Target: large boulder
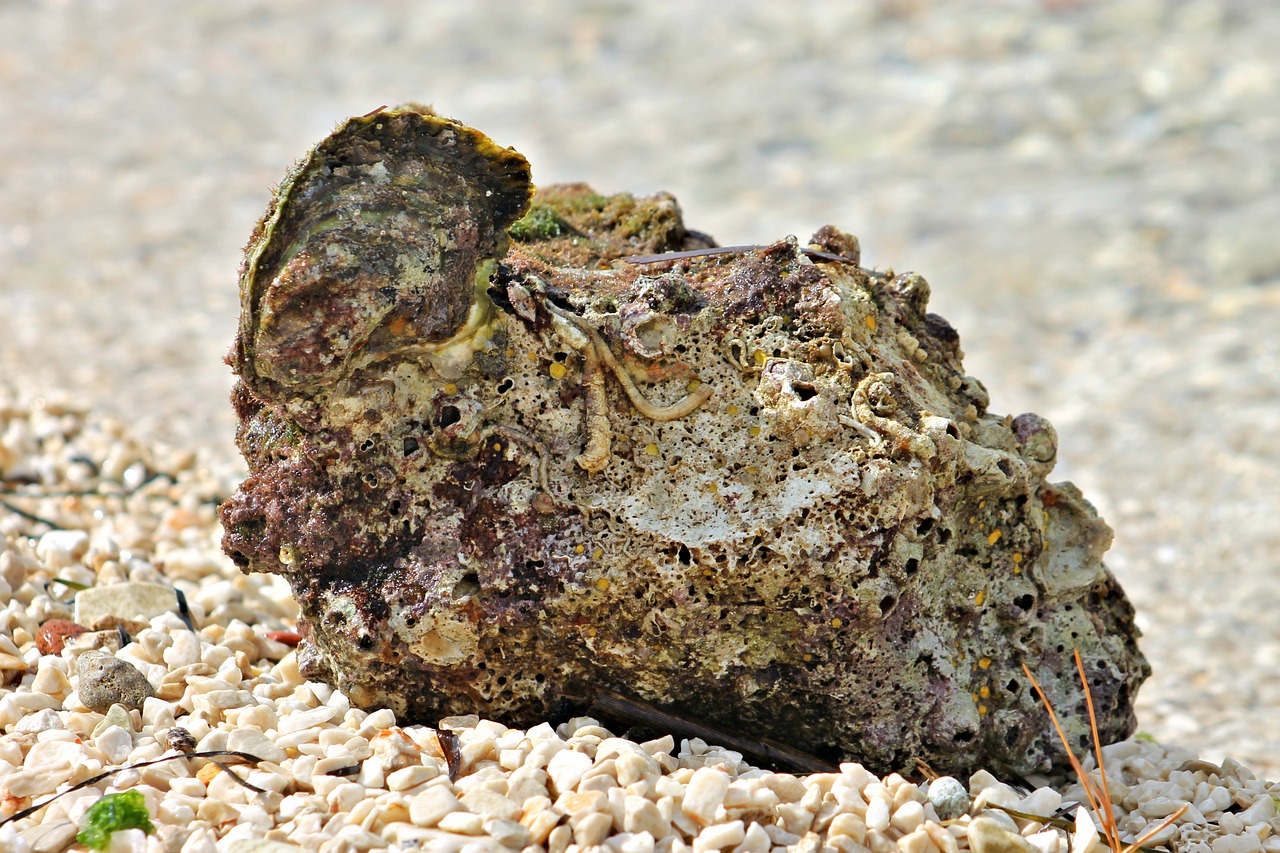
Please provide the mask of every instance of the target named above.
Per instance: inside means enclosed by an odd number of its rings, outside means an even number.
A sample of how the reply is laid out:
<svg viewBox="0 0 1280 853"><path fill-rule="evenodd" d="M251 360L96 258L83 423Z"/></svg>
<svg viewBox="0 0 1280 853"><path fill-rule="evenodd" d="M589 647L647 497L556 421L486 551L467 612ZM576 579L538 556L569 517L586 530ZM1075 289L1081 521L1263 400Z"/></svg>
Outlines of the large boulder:
<svg viewBox="0 0 1280 853"><path fill-rule="evenodd" d="M231 361L241 380L234 394L249 477L222 510L226 551L243 569L285 575L301 605L304 669L342 688L361 706L385 705L418 722L471 712L526 726L607 688L725 728L888 771L922 758L940 773L976 768L1027 774L1063 760L1022 664L1036 672L1075 743L1088 742L1083 696L1070 656L1081 651L1106 741L1132 732L1134 692L1150 670L1137 648L1132 607L1101 559L1112 534L1073 485L1046 482L1057 454L1054 429L1039 416L991 414L983 384L963 372L957 331L927 308L929 287L920 275L862 269L856 239L826 226L812 240L724 250L684 227L674 198L597 195L584 186L551 187L532 199L526 161L476 131L412 107L349 120L289 173L249 245L241 282L243 318Z"/></svg>

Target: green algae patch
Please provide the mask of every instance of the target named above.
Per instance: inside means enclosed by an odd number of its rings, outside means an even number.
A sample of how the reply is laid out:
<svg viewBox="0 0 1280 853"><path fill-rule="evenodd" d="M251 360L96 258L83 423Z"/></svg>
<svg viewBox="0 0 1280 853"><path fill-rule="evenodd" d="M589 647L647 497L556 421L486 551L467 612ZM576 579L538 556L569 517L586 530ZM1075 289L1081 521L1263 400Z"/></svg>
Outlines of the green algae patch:
<svg viewBox="0 0 1280 853"><path fill-rule="evenodd" d="M140 829L147 834L152 834L155 830L146 807L144 796L138 790L105 795L90 807L86 813L84 828L77 834L77 841L93 850L105 850L110 846L112 835L116 832L128 829Z"/></svg>

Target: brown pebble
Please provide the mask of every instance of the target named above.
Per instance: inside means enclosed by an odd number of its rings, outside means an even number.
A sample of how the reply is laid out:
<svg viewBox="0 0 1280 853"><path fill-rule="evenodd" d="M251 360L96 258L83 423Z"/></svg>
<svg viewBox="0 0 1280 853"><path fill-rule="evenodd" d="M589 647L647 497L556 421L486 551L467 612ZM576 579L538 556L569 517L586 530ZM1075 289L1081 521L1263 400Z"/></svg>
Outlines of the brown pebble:
<svg viewBox="0 0 1280 853"><path fill-rule="evenodd" d="M196 777L207 786L212 780L222 769L219 765L213 763L209 763L200 768L196 773Z"/></svg>
<svg viewBox="0 0 1280 853"><path fill-rule="evenodd" d="M86 632L86 628L71 620L60 618L53 618L44 622L39 628L36 634L35 641L38 649L42 655L51 654L55 655L60 654L66 642Z"/></svg>
<svg viewBox="0 0 1280 853"><path fill-rule="evenodd" d="M290 631L269 631L264 634L266 639L286 645L295 647L300 644L302 637L299 633Z"/></svg>
<svg viewBox="0 0 1280 853"><path fill-rule="evenodd" d="M180 753L188 754L196 750L197 744L196 739L187 729L180 727L172 727L164 732L163 741L168 747Z"/></svg>

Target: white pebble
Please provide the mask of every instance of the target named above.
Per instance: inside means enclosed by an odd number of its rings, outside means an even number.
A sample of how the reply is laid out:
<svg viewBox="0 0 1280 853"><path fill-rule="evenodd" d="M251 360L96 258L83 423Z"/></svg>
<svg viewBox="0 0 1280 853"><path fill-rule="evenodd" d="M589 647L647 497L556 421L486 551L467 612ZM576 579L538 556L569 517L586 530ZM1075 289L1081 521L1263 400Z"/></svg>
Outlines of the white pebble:
<svg viewBox="0 0 1280 853"><path fill-rule="evenodd" d="M392 791L404 792L417 787L441 775L441 771L433 761L432 763L424 765L414 765L397 770L386 775L387 788Z"/></svg>
<svg viewBox="0 0 1280 853"><path fill-rule="evenodd" d="M278 731L282 735L290 734L317 727L329 722L337 715L337 709L326 706L321 706L305 711L297 712L281 718Z"/></svg>
<svg viewBox="0 0 1280 853"><path fill-rule="evenodd" d="M889 803L880 797L875 797L869 802L865 817L865 822L868 829L879 832L883 832L887 830L890 824L890 812Z"/></svg>
<svg viewBox="0 0 1280 853"><path fill-rule="evenodd" d="M967 835L970 848L976 853L1039 853L1038 849L1031 845L1015 830L1009 828L993 817L983 816L973 819L968 826Z"/></svg>
<svg viewBox="0 0 1280 853"><path fill-rule="evenodd" d="M595 812L585 816L573 826L574 840L579 846L586 847L601 844L608 835L612 827L613 819L610 813L604 812Z"/></svg>
<svg viewBox="0 0 1280 853"><path fill-rule="evenodd" d="M670 823L661 813L657 805L646 797L631 795L627 795L624 800L623 829L629 833L648 833L656 839L664 838L670 831Z"/></svg>
<svg viewBox="0 0 1280 853"><path fill-rule="evenodd" d="M920 803L914 800L909 800L896 809L893 813L890 823L897 830L905 834L912 832L922 825L924 818L924 808Z"/></svg>
<svg viewBox="0 0 1280 853"><path fill-rule="evenodd" d="M1051 817L1060 807L1063 799L1061 794L1048 787L1040 787L1019 801L1014 808L1019 811L1024 813L1047 817Z"/></svg>
<svg viewBox="0 0 1280 853"><path fill-rule="evenodd" d="M1258 836L1250 833L1239 835L1224 835L1214 838L1211 843L1212 853L1262 853L1262 843Z"/></svg>
<svg viewBox="0 0 1280 853"><path fill-rule="evenodd" d="M453 811L440 818L436 824L439 829L449 832L465 835L480 835L483 831L484 817L464 811Z"/></svg>
<svg viewBox="0 0 1280 853"><path fill-rule="evenodd" d="M735 820L726 823L710 825L704 828L694 840L693 849L696 853L712 850L721 850L727 847L735 846L745 840L745 826L741 820Z"/></svg>
<svg viewBox="0 0 1280 853"><path fill-rule="evenodd" d="M1059 853L1063 840L1062 834L1055 829L1046 829L1028 836L1026 836L1026 840L1041 853Z"/></svg>
<svg viewBox="0 0 1280 853"><path fill-rule="evenodd" d="M454 813L461 809L461 805L457 798L447 785L435 785L422 792L411 797L409 801L410 819L414 825L422 827L434 827L447 815Z"/></svg>
<svg viewBox="0 0 1280 853"><path fill-rule="evenodd" d="M562 750L552 755L547 765L547 773L557 793L565 793L575 789L585 773L592 765L592 760L587 754L571 750Z"/></svg>
<svg viewBox="0 0 1280 853"><path fill-rule="evenodd" d="M723 802L729 787L730 781L728 774L717 767L702 767L695 771L687 785L682 803L682 811L699 825L704 827L714 822L717 810Z"/></svg>
<svg viewBox="0 0 1280 853"><path fill-rule="evenodd" d="M1244 811L1237 815L1246 826L1252 826L1256 824L1268 822L1277 816L1277 810L1275 801L1271 795L1262 795Z"/></svg>
<svg viewBox="0 0 1280 853"><path fill-rule="evenodd" d="M201 660L201 646L199 638L193 633L185 630L171 632L172 644L162 652L163 660L171 669L194 664Z"/></svg>
<svg viewBox="0 0 1280 853"><path fill-rule="evenodd" d="M93 739L94 744L104 755L110 764L121 764L127 761L133 748L133 736L129 731L117 725L112 725Z"/></svg>
<svg viewBox="0 0 1280 853"><path fill-rule="evenodd" d="M1100 836L1092 819L1084 807L1080 806L1075 811L1075 831L1072 836L1071 853L1089 853L1096 846L1101 844Z"/></svg>
<svg viewBox="0 0 1280 853"><path fill-rule="evenodd" d="M772 846L772 840L763 826L753 821L746 828L743 841L734 848L732 853L769 853Z"/></svg>
<svg viewBox="0 0 1280 853"><path fill-rule="evenodd" d="M83 530L52 530L42 535L36 547L36 555L49 569L57 570L68 566L79 560L89 548L89 535Z"/></svg>
<svg viewBox="0 0 1280 853"><path fill-rule="evenodd" d="M863 820L855 814L846 812L834 815L828 828L828 835L833 836L848 836L860 844L865 842L867 831L867 827Z"/></svg>
<svg viewBox="0 0 1280 853"><path fill-rule="evenodd" d="M499 819L490 819L485 824L485 830L488 836L504 847L511 849L523 849L528 846L531 840L531 831L515 820Z"/></svg>
<svg viewBox="0 0 1280 853"><path fill-rule="evenodd" d="M332 813L348 812L364 799L366 791L363 785L353 782L343 782L327 795L326 800Z"/></svg>
<svg viewBox="0 0 1280 853"><path fill-rule="evenodd" d="M898 848L901 853L929 853L933 846L930 836L924 829L920 828L908 833L897 841Z"/></svg>

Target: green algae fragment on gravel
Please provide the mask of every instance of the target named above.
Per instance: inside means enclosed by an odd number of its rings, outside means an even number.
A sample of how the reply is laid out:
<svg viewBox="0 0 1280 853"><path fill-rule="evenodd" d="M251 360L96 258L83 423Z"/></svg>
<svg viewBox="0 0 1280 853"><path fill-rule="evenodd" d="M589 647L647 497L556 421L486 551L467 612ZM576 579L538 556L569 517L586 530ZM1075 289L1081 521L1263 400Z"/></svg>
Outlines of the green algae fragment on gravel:
<svg viewBox="0 0 1280 853"><path fill-rule="evenodd" d="M113 833L128 829L140 829L148 835L156 831L150 819L142 793L133 790L119 793L105 795L87 810L84 828L77 834L77 841L93 850L104 850L109 847Z"/></svg>

